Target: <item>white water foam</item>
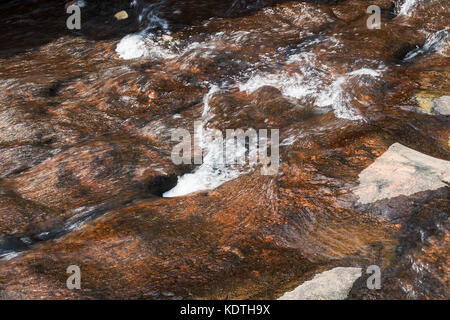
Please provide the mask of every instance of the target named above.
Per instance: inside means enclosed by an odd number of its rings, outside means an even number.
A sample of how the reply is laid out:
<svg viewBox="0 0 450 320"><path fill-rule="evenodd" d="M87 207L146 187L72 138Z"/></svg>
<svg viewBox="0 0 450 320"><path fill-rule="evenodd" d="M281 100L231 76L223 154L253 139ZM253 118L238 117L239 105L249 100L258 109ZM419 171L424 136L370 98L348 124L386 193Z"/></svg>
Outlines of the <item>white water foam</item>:
<svg viewBox="0 0 450 320"><path fill-rule="evenodd" d="M446 57L450 57L450 54L448 54L450 46L450 28L447 28L428 35L425 44L420 48L418 48L410 52L405 56L404 61L410 60L418 56L423 54L436 52L441 55Z"/></svg>
<svg viewBox="0 0 450 320"><path fill-rule="evenodd" d="M138 18L139 23L144 24L145 26L144 32L155 29L159 28L165 30L169 29L169 23L166 19L162 18L159 9L160 8L168 5L166 0L160 0L155 2L142 4L142 8ZM132 6L141 6L141 2L137 0L132 1Z"/></svg>
<svg viewBox="0 0 450 320"><path fill-rule="evenodd" d="M131 34L124 37L116 47L116 51L122 59L150 58L157 59L179 59L183 67L191 66L191 61L198 58L204 58L213 57L223 45L232 42L238 44L246 34L242 32L234 32L230 34L223 32L218 32L208 36L200 42L196 41L191 42L184 46L178 41L174 39L170 36L170 32L166 31L161 35L157 35L143 31L137 34Z"/></svg>
<svg viewBox="0 0 450 320"><path fill-rule="evenodd" d="M301 62L302 64L298 73L290 74L286 72L282 72L274 74L268 73L258 73L254 75L246 82L238 84L239 89L248 93L252 93L265 86L271 86L278 89L286 96L300 99L313 94L318 90L316 88L324 85L322 80L325 76L324 70L314 68L314 62L315 56L311 53L303 53L295 56L295 61L292 56L288 63L297 62Z"/></svg>
<svg viewBox="0 0 450 320"><path fill-rule="evenodd" d="M342 300L346 299L354 283L362 274L362 268L344 267L338 267L315 275L313 279L305 282L292 291L286 293L277 300Z"/></svg>
<svg viewBox="0 0 450 320"><path fill-rule="evenodd" d="M165 47L163 43L160 42L167 37L162 36L159 40L155 37L153 38L150 36L144 36L142 32L138 34L133 34L125 36L119 43L116 48L116 53L118 53L119 57L126 60L132 59L143 58L149 57L155 59L172 59L178 56L175 52Z"/></svg>
<svg viewBox="0 0 450 320"><path fill-rule="evenodd" d="M305 52L290 58L289 62L301 61L303 63L299 73L291 74L284 72L273 74L257 73L246 82L237 84L238 89L249 93L253 92L266 85L276 87L286 96L300 99L313 97L317 107L331 107L337 117L353 120L360 120L364 119L348 106L351 97L345 93L344 86L349 79L356 77L368 77L375 79L381 77L383 69L361 68L330 81L330 73L328 67L324 66L320 69L315 66L315 54ZM238 157L247 151L244 145L237 146L235 155L226 153L225 165L217 162L217 155L222 155L223 149L228 150L228 145L235 142L225 140L223 144L207 138L202 132L200 146L204 151L205 155L202 164L193 172L179 177L177 185L162 196L167 197L177 197L203 190L210 190L218 187L228 181L235 179L244 173L248 172L253 168L229 165L231 157ZM210 100L213 95L221 91L219 87L213 85L204 97L204 106L202 114L202 131L206 131L208 122L213 116L210 107ZM281 144L288 145L295 142L295 136L285 140Z"/></svg>
<svg viewBox="0 0 450 320"><path fill-rule="evenodd" d="M253 75L247 82L238 84L240 90L249 93L254 92L260 88L266 86L271 86L280 90L284 96L290 97L305 101L312 99L316 107L323 108L331 108L336 116L336 117L351 120L363 120L363 117L357 114L349 105L352 98L346 94L344 89L347 81L352 77L367 76L374 78L380 77L382 69L377 69L363 68L349 73L333 79L331 70L328 66L318 63L312 53L305 52L291 57L287 63L300 63L298 73L289 73L285 71L275 74L260 73Z"/></svg>
<svg viewBox="0 0 450 320"><path fill-rule="evenodd" d="M203 148L206 154L203 160L203 164L198 167L193 173L189 173L179 177L177 184L174 188L163 194L163 197L177 197L204 190L212 190L227 182L235 179L245 172L240 170L234 166L230 166L225 164L217 164L217 154L221 154L223 151L223 145L216 143L210 143ZM233 156L239 156L246 153L245 146L238 146L237 153ZM229 144L231 142L227 141L223 143Z"/></svg>
<svg viewBox="0 0 450 320"><path fill-rule="evenodd" d="M139 33L128 35L121 39L116 48L116 51L120 58L127 60L151 56L159 57L168 53L159 44L152 40L149 35L149 31L157 29L161 29L168 33L169 26L169 22L161 17L157 6L163 6L166 1L164 0L157 1L149 4L143 4L138 0L133 0L130 5L133 7L139 7L140 13L138 17L138 22L144 26Z"/></svg>
<svg viewBox="0 0 450 320"><path fill-rule="evenodd" d="M344 76L337 78L328 89L319 96L316 102L317 106L324 107L330 105L332 106L334 113L336 117L345 119L350 120L363 120L363 117L357 114L355 110L348 106L353 97L347 95L344 89L344 85L347 83L350 78L355 77L368 76L373 78L377 78L381 76L380 70L376 70L367 68L361 68L361 69L351 72Z"/></svg>

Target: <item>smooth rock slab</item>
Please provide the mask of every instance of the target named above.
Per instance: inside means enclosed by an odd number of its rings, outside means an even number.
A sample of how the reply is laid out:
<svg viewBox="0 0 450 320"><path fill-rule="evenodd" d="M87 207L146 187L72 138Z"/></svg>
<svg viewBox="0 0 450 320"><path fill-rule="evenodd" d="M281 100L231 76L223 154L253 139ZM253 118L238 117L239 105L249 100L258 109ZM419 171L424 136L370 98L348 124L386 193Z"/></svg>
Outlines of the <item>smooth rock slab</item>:
<svg viewBox="0 0 450 320"><path fill-rule="evenodd" d="M371 165L360 173L359 178L360 185L352 190L359 198L359 202L363 204L372 203L379 200L393 198L400 195L404 195L408 196L420 192L430 190L435 190L447 186L450 181L450 162L432 157L406 147L396 142L381 156Z"/></svg>
<svg viewBox="0 0 450 320"><path fill-rule="evenodd" d="M346 299L354 283L362 274L362 268L344 267L338 267L324 272L317 275L311 280L304 283L292 291L284 294L279 300L342 300Z"/></svg>

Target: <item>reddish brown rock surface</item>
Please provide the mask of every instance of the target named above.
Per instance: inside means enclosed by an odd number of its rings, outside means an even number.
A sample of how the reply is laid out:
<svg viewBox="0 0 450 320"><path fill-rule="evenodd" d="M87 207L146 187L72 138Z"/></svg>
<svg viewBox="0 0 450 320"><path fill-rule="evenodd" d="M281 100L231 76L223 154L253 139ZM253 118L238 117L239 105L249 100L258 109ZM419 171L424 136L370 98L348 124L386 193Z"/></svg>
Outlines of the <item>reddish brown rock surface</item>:
<svg viewBox="0 0 450 320"><path fill-rule="evenodd" d="M382 267L382 289L373 291L365 286L367 274L354 283L349 299L449 299L449 263L448 186L362 205L352 191L358 184L358 176L396 142L441 160L450 160L449 116L422 113L416 94L423 91L436 96L449 95L448 9L425 0L411 16L397 16L395 1L372 1L382 9L382 29L367 30L366 1L261 1L256 8L241 0L242 6L230 7L231 1L141 1L138 7L130 7L129 1L86 1L83 29L78 31L65 30L64 2L46 1L26 7L16 0L4 5L5 16L18 15L22 18L3 30L0 62L0 298L13 299L179 299L244 299L277 298L323 271L338 267ZM206 126L220 130L244 128L280 129L280 169L276 176L262 176L259 170L250 170L216 188L174 198L162 198L162 194L176 185L178 176L197 170L194 166L175 166L171 160L171 134L176 127L193 131L194 121L203 119ZM158 25L146 34L148 54L138 59L122 60L115 50L120 38L149 26L149 20L138 21L137 16L148 3L156 3L157 12L170 26L168 31ZM78 265L82 273L82 290L70 290L66 288L67 266ZM117 22L113 15L126 9L130 18ZM217 92L207 95L215 85Z"/></svg>

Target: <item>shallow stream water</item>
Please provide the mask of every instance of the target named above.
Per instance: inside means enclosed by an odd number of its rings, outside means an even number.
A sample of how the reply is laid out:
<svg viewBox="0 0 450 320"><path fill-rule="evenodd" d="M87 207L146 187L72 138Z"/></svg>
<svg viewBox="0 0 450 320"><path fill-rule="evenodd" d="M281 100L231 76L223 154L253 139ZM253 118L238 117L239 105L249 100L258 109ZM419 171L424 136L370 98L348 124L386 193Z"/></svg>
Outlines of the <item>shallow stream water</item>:
<svg viewBox="0 0 450 320"><path fill-rule="evenodd" d="M358 205L353 189L358 183L358 175L396 142L441 160L449 160L449 115L437 112L435 99L450 95L450 5L448 1L428 0L319 1L221 0L133 0L35 1L7 1L1 4L0 82L0 294L14 298L276 298L319 273L337 266L360 267L376 263L383 265L391 281L376 295L354 286L353 298L448 298L448 187L365 206ZM262 176L258 166L214 162L223 145L199 138L205 155L201 165L175 165L171 159L174 131L181 128L193 133L196 121L203 130L252 129L280 130L280 169L276 175ZM80 265L85 275L83 291L69 291L64 286L68 265ZM66 7L75 4L81 8L81 30L66 29ZM380 29L368 29L369 5L380 7ZM129 18L120 21L113 16L123 9ZM245 153L249 146L241 145L235 153Z"/></svg>

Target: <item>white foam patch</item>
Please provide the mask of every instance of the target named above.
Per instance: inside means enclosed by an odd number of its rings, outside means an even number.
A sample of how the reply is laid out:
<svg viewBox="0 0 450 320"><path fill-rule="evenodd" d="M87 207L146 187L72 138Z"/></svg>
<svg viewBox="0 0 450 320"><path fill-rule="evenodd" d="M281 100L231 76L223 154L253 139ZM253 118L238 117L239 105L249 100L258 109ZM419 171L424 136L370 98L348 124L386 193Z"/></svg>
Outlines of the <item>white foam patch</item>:
<svg viewBox="0 0 450 320"><path fill-rule="evenodd" d="M128 35L121 39L116 48L116 51L120 58L125 59L134 59L144 57L148 55L148 53L144 38L138 34L134 34L132 35Z"/></svg>
<svg viewBox="0 0 450 320"><path fill-rule="evenodd" d="M376 159L374 163L360 173L359 178L359 185L352 190L359 198L359 202L363 204L371 203L380 200L393 198L402 195L411 195L422 191L433 190L448 186L450 182L450 162L432 157L406 147L398 143L394 143L382 156Z"/></svg>
<svg viewBox="0 0 450 320"><path fill-rule="evenodd" d="M316 103L317 106L322 107L331 106L336 117L349 120L362 120L362 117L358 115L355 111L347 106L349 99L345 95L343 87L345 83L347 78L344 76L338 78L329 86L327 90L320 93L317 98Z"/></svg>
<svg viewBox="0 0 450 320"><path fill-rule="evenodd" d="M321 107L331 105L336 116L336 117L345 119L350 120L363 120L363 117L357 114L355 110L348 106L353 98L345 93L344 87L349 78L354 77L368 76L373 78L377 78L381 76L380 70L376 70L367 68L361 68L361 69L351 72L344 76L338 78L332 83L330 87L319 95L316 104Z"/></svg>
<svg viewBox="0 0 450 320"><path fill-rule="evenodd" d="M403 2L401 1L397 3L397 11L399 16L411 16L415 9L419 4L419 0L404 0ZM401 3L400 5L398 4Z"/></svg>
<svg viewBox="0 0 450 320"><path fill-rule="evenodd" d="M366 76L376 77L374 78L379 77L382 75L382 71L384 71L384 69L376 69L378 70L367 68L363 68L359 69L349 73L348 76L350 77L368 75Z"/></svg>
<svg viewBox="0 0 450 320"><path fill-rule="evenodd" d="M121 39L116 48L116 51L122 59L150 58L157 59L177 59L177 62L181 63L181 68L188 68L192 67L192 60L199 59L211 58L222 52L225 47L232 43L239 45L250 35L250 32L243 31L231 32L218 32L213 34L207 35L200 41L194 41L186 43L173 38L168 30L165 30L163 34L157 35L146 29L139 33L128 35ZM261 56L262 61L268 57ZM254 64L262 64L262 62Z"/></svg>
<svg viewBox="0 0 450 320"><path fill-rule="evenodd" d="M3 260L8 261L13 259L17 257L22 253L19 252L10 252L0 255L0 260Z"/></svg>
<svg viewBox="0 0 450 320"><path fill-rule="evenodd" d="M377 69L363 68L349 73L333 79L329 67L323 64L318 66L315 57L312 53L302 53L289 58L288 63L300 62L298 73L281 72L277 74L272 74L262 73L254 75L246 82L238 85L239 89L248 93L252 93L264 86L271 86L280 90L284 96L290 97L305 101L310 98L314 101L314 105L320 108L331 108L334 112L336 117L351 120L363 120L363 117L350 107L350 103L353 98L347 94L344 89L347 81L350 77L368 76L374 78L381 77L383 69Z"/></svg>
<svg viewBox="0 0 450 320"><path fill-rule="evenodd" d="M338 267L331 270L329 270L317 275L311 280L306 282L299 286L295 290L286 293L277 300L342 300L346 299L354 283L362 274L362 268L342 267Z"/></svg>

